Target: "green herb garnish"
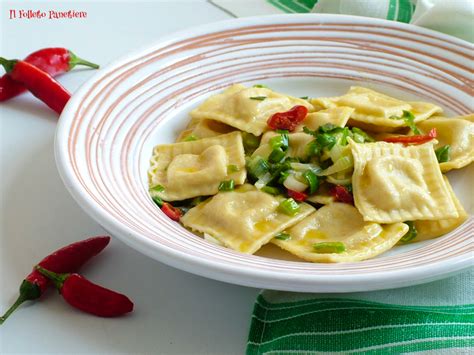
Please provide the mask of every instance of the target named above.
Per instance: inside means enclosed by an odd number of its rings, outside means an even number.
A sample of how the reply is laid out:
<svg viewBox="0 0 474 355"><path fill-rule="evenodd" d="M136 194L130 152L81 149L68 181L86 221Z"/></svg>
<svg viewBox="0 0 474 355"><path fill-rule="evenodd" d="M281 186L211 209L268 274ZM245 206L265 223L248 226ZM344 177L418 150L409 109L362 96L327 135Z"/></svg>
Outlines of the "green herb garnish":
<svg viewBox="0 0 474 355"><path fill-rule="evenodd" d="M225 181L223 181L219 184L218 189L220 191L230 191L234 190L234 186L235 184L233 179Z"/></svg>
<svg viewBox="0 0 474 355"><path fill-rule="evenodd" d="M269 143L272 149L276 149L281 148L281 149L286 151L288 149L289 141L289 136L287 131L283 131L285 132L273 137L269 140Z"/></svg>
<svg viewBox="0 0 474 355"><path fill-rule="evenodd" d="M255 88L268 88L268 86L261 84L256 84L252 86Z"/></svg>
<svg viewBox="0 0 474 355"><path fill-rule="evenodd" d="M248 97L252 100L255 100L262 101L266 99L268 97L262 96L256 96L252 97Z"/></svg>
<svg viewBox="0 0 474 355"><path fill-rule="evenodd" d="M450 149L451 149L450 145L445 145L441 147L440 147L437 149L435 151L436 156L439 163L441 163L448 162L450 158Z"/></svg>
<svg viewBox="0 0 474 355"><path fill-rule="evenodd" d="M346 250L344 243L340 242L323 242L319 243L313 244L313 250L318 253L325 253L323 254L330 253L335 253L339 254L345 252Z"/></svg>
<svg viewBox="0 0 474 355"><path fill-rule="evenodd" d="M164 206L163 205L163 201L160 197L156 196L152 196L152 200L160 207Z"/></svg>
<svg viewBox="0 0 474 355"><path fill-rule="evenodd" d="M188 136L184 139L185 142L194 141L198 140L198 137L193 134L192 134Z"/></svg>
<svg viewBox="0 0 474 355"><path fill-rule="evenodd" d="M292 216L296 215L299 211L300 207L296 201L292 198L289 198L282 201L279 206L280 211L287 215Z"/></svg>
<svg viewBox="0 0 474 355"><path fill-rule="evenodd" d="M261 191L272 195L277 195L281 193L279 189L275 187L267 186L265 186L261 188Z"/></svg>
<svg viewBox="0 0 474 355"><path fill-rule="evenodd" d="M403 109L403 113L401 117L397 116L392 116L388 117L391 119L398 120L404 120L407 126L417 135L421 134L421 133L415 124L415 117L412 112L404 110Z"/></svg>
<svg viewBox="0 0 474 355"><path fill-rule="evenodd" d="M281 162L284 158L286 154L287 153L280 148L276 148L278 149L273 149L268 158L268 161L271 163L277 163Z"/></svg>
<svg viewBox="0 0 474 355"><path fill-rule="evenodd" d="M399 241L399 242L404 243L410 242L411 241L416 238L416 237L418 233L414 225L414 222L410 221L405 221L407 222L403 222L409 226L409 230L408 231Z"/></svg>
<svg viewBox="0 0 474 355"><path fill-rule="evenodd" d="M270 167L267 161L263 158L258 155L252 158L251 158L247 165L247 168L250 175L257 179L264 175L264 174L268 172Z"/></svg>
<svg viewBox="0 0 474 355"><path fill-rule="evenodd" d="M319 182L318 178L314 172L310 170L308 170L302 174L309 186L309 194L313 194L314 193L318 190L319 186Z"/></svg>
<svg viewBox="0 0 474 355"><path fill-rule="evenodd" d="M307 96L303 96L301 97L300 98L300 99L307 100L310 98Z"/></svg>
<svg viewBox="0 0 474 355"><path fill-rule="evenodd" d="M282 232L280 233L279 233L273 238L280 240L287 240L291 239L291 237L288 233Z"/></svg>
<svg viewBox="0 0 474 355"><path fill-rule="evenodd" d="M160 192L164 191L164 187L161 185L156 185L152 187L148 190L151 192Z"/></svg>
<svg viewBox="0 0 474 355"><path fill-rule="evenodd" d="M354 142L355 140L357 143L374 142L375 142L375 139L373 138L364 131L356 127L353 127L352 130Z"/></svg>

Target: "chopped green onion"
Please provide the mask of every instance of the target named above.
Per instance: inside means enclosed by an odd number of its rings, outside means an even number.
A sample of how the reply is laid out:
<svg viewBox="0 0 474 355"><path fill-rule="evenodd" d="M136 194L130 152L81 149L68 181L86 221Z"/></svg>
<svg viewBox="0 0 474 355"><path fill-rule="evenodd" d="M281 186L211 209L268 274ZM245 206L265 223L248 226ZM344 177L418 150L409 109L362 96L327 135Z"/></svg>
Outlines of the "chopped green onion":
<svg viewBox="0 0 474 355"><path fill-rule="evenodd" d="M272 195L277 195L281 193L281 192L278 188L269 186L265 186L261 188L261 191Z"/></svg>
<svg viewBox="0 0 474 355"><path fill-rule="evenodd" d="M307 182L309 186L309 194L313 194L314 193L318 190L319 186L319 182L318 178L314 172L310 170L305 171L302 176L304 177Z"/></svg>
<svg viewBox="0 0 474 355"><path fill-rule="evenodd" d="M288 149L289 141L289 137L287 133L283 133L273 137L269 140L270 147L271 145L272 150L280 148L285 151Z"/></svg>
<svg viewBox="0 0 474 355"><path fill-rule="evenodd" d="M231 174L239 171L240 170L237 165L232 164L227 166L227 174Z"/></svg>
<svg viewBox="0 0 474 355"><path fill-rule="evenodd" d="M198 140L198 137L193 134L192 134L188 136L184 139L185 142L194 141Z"/></svg>
<svg viewBox="0 0 474 355"><path fill-rule="evenodd" d="M325 176L340 172L353 167L354 165L354 161L352 156L351 155L349 156L344 156L337 160L335 163L319 173L317 174L320 176Z"/></svg>
<svg viewBox="0 0 474 355"><path fill-rule="evenodd" d="M160 197L156 196L152 196L152 200L160 207L162 207L163 203L163 201Z"/></svg>
<svg viewBox="0 0 474 355"><path fill-rule="evenodd" d="M286 180L290 174L291 173L287 170L285 171L281 171L280 173L280 177L278 181L279 184L283 184Z"/></svg>
<svg viewBox="0 0 474 355"><path fill-rule="evenodd" d="M448 162L450 158L450 149L451 149L450 145L445 145L435 150L435 152L438 162L441 163Z"/></svg>
<svg viewBox="0 0 474 355"><path fill-rule="evenodd" d="M403 222L409 226L409 230L408 231L399 241L399 242L404 243L410 242L411 241L416 238L416 237L418 233L412 221Z"/></svg>
<svg viewBox="0 0 474 355"><path fill-rule="evenodd" d="M325 133L330 132L338 128L336 125L329 123L327 123L322 126L320 126L318 130L319 130L320 133Z"/></svg>
<svg viewBox="0 0 474 355"><path fill-rule="evenodd" d="M267 185L272 179L272 175L268 172L267 173L263 175L263 176L259 178L255 184L255 187L258 189L260 189Z"/></svg>
<svg viewBox="0 0 474 355"><path fill-rule="evenodd" d="M261 84L256 84L252 86L255 88L268 88L268 86Z"/></svg>
<svg viewBox="0 0 474 355"><path fill-rule="evenodd" d="M374 142L376 140L373 138L364 131L356 127L354 127L353 126L352 131L354 135L353 139L358 143L370 142ZM356 140L356 134L358 137ZM362 140L361 141L357 141L358 138L358 140Z"/></svg>
<svg viewBox="0 0 474 355"><path fill-rule="evenodd" d="M248 164L248 168L249 174L258 179L259 178L269 171L269 165L267 161L261 157L257 155L250 160Z"/></svg>
<svg viewBox="0 0 474 355"><path fill-rule="evenodd" d="M318 134L316 138L317 142L323 147L328 147L326 148L331 149L336 143L336 139L334 136L327 133L322 133L324 134Z"/></svg>
<svg viewBox="0 0 474 355"><path fill-rule="evenodd" d="M322 243L317 243L313 244L313 250L318 253L325 253L323 254L330 253L335 253L339 254L345 252L346 250L344 243L340 242L320 242Z"/></svg>
<svg viewBox="0 0 474 355"><path fill-rule="evenodd" d="M315 137L318 135L318 132L314 131L309 129L308 127L304 126L303 128L303 132L307 134L311 135Z"/></svg>
<svg viewBox="0 0 474 355"><path fill-rule="evenodd" d="M148 190L151 192L160 192L164 191L164 187L161 185L156 185L152 187Z"/></svg>
<svg viewBox="0 0 474 355"><path fill-rule="evenodd" d="M280 233L279 233L273 238L280 240L287 240L291 239L291 237L288 233L282 232Z"/></svg>
<svg viewBox="0 0 474 355"><path fill-rule="evenodd" d="M313 140L307 144L305 148L308 155L310 156L314 156L314 155L318 156L321 154L322 148L320 144L315 140Z"/></svg>
<svg viewBox="0 0 474 355"><path fill-rule="evenodd" d="M271 153L268 158L269 162L274 163L278 163L282 161L286 154L281 148L276 148L278 149L273 149Z"/></svg>
<svg viewBox="0 0 474 355"><path fill-rule="evenodd" d="M389 117L390 119L399 120L403 119L408 127L417 135L421 134L421 133L415 124L415 117L412 112L404 110L403 109L403 113L401 117L397 116L391 116Z"/></svg>
<svg viewBox="0 0 474 355"><path fill-rule="evenodd" d="M284 200L280 203L279 208L284 214L291 216L293 216L297 214L300 208L300 207L296 201L292 198L289 198Z"/></svg>
<svg viewBox="0 0 474 355"><path fill-rule="evenodd" d="M252 97L248 97L252 100L255 100L262 101L266 99L268 97L264 96L256 96Z"/></svg>
<svg viewBox="0 0 474 355"><path fill-rule="evenodd" d="M299 180L295 175L290 173L287 178L283 181L283 184L287 189L292 190L297 192L301 192L305 191L308 187L308 185L304 182Z"/></svg>
<svg viewBox="0 0 474 355"><path fill-rule="evenodd" d="M235 184L233 179L227 181L223 181L219 184L218 189L220 191L230 191L234 190L234 186Z"/></svg>
<svg viewBox="0 0 474 355"><path fill-rule="evenodd" d="M307 100L310 98L307 96L303 96L301 97L300 98L300 99Z"/></svg>
<svg viewBox="0 0 474 355"><path fill-rule="evenodd" d="M244 132L243 131L242 136L245 153L250 154L258 148L260 144L260 138L250 133Z"/></svg>
<svg viewBox="0 0 474 355"><path fill-rule="evenodd" d="M164 187L161 185L156 185L152 187L149 190L150 195L153 201L160 207L163 205L163 200L158 195L159 193L164 191Z"/></svg>

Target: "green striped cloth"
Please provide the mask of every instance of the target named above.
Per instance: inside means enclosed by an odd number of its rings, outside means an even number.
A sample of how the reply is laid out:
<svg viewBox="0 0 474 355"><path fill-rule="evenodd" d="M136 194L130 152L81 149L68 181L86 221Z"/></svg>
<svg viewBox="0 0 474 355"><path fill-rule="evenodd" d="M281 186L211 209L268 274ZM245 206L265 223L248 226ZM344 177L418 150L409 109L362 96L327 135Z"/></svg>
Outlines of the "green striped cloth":
<svg viewBox="0 0 474 355"><path fill-rule="evenodd" d="M474 43L474 0L468 0L208 0L212 3L235 17L257 16L271 14L294 13L302 14L311 12L318 13L341 14L372 17L408 23L428 28L452 35Z"/></svg>
<svg viewBox="0 0 474 355"><path fill-rule="evenodd" d="M247 355L261 354L397 354L423 351L432 354L474 354L474 292L472 286L474 278L474 269L448 279L423 285L392 290L362 293L344 294L307 294L264 290L257 298L252 317L247 348Z"/></svg>

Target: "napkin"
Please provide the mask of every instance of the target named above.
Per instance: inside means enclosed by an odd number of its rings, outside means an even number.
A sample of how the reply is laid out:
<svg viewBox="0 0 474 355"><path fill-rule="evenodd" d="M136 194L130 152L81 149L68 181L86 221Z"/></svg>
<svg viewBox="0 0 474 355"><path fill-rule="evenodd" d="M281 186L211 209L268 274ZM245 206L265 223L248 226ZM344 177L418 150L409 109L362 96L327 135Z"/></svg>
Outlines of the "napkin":
<svg viewBox="0 0 474 355"><path fill-rule="evenodd" d="M352 353L367 354L393 354L421 352L425 354L474 354L474 269L450 278L423 285L383 291L341 294L309 294L263 290L257 298L252 316L246 354L348 354ZM287 13L331 13L374 17L419 25L474 42L474 0L273 0L211 0L214 4L237 17Z"/></svg>
<svg viewBox="0 0 474 355"><path fill-rule="evenodd" d="M287 13L325 13L353 15L379 18L414 24L442 32L474 43L474 0L318 0L211 0L211 2L235 16L240 17Z"/></svg>
<svg viewBox="0 0 474 355"><path fill-rule="evenodd" d="M474 270L471 269L451 278L422 285L382 291L340 294L311 294L284 292L265 290L258 296L252 316L246 355L259 354L395 354L419 352L426 354L474 354L474 291L472 287L474 276Z"/></svg>

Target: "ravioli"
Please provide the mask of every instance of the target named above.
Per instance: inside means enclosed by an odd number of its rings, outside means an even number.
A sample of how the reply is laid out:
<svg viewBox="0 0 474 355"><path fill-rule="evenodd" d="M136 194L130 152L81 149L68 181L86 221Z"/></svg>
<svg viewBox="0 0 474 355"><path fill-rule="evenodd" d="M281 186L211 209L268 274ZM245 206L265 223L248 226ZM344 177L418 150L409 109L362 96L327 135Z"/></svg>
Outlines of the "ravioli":
<svg viewBox="0 0 474 355"><path fill-rule="evenodd" d="M455 218L459 216L454 202L441 174L433 147L433 141L425 144L404 147L400 144L382 142L358 144L350 139L350 144L354 160L354 171L352 180L355 205L363 216L364 220L382 223L391 223L416 220L430 220Z"/></svg>
<svg viewBox="0 0 474 355"><path fill-rule="evenodd" d="M459 226L467 220L468 216L462 205L456 196L451 186L447 177L443 176L445 182L447 187L456 207L456 209L459 215L457 218L442 219L433 221L415 221L414 225L417 231L417 235L413 242L431 239L435 238L450 232Z"/></svg>
<svg viewBox="0 0 474 355"><path fill-rule="evenodd" d="M435 146L435 149L446 145L450 145L450 159L446 162L440 163L440 167L443 172L464 167L474 161L474 122L471 120L474 118L474 114L466 116L461 116L450 118L433 118L419 123L417 126L422 132L426 133L435 127L437 130L437 136L436 138L438 142Z"/></svg>
<svg viewBox="0 0 474 355"><path fill-rule="evenodd" d="M229 133L236 130L236 129L221 122L213 120L207 119L202 119L192 127L182 132L179 137L177 141L186 141L189 137L193 137L195 139L207 138Z"/></svg>
<svg viewBox="0 0 474 355"><path fill-rule="evenodd" d="M347 123L351 115L354 111L354 108L341 106L342 107L333 107L323 110L317 112L309 113L305 119L302 124L298 125L295 130L296 132L303 131L303 127L307 126L306 127L312 130L316 130L320 127L326 124L332 124L339 127L344 127Z"/></svg>
<svg viewBox="0 0 474 355"><path fill-rule="evenodd" d="M313 207L305 203L300 204L299 212L294 216L289 216L279 211L279 203L286 198L279 196L275 196L259 191L252 185L246 184L230 192L220 192L210 199L189 210L181 219L184 226L196 231L208 234L230 248L248 254L253 254L263 245L269 242L275 234L295 224L314 211Z"/></svg>
<svg viewBox="0 0 474 355"><path fill-rule="evenodd" d="M243 184L246 178L244 149L240 132L234 132L229 134L193 141L161 145L156 146L151 161L151 166L148 172L150 186L163 185L164 191L158 193L158 196L166 201L182 200L198 196L215 195L218 191L218 186L222 181L233 179L236 184ZM234 165L236 171L228 173L228 165Z"/></svg>
<svg viewBox="0 0 474 355"><path fill-rule="evenodd" d="M437 113L443 112L439 106L430 103L422 102L405 102L366 88L354 86L345 95L337 97L322 98L312 99L311 102L315 107L328 108L347 106L355 109L350 118L348 125L376 132L390 132L406 126L406 122L402 119L393 119L393 117L401 117L404 110L412 112L415 117L415 123L424 120Z"/></svg>
<svg viewBox="0 0 474 355"><path fill-rule="evenodd" d="M247 88L240 84L235 84L219 94L214 95L209 98L202 104L191 112L190 114L193 119L209 119L221 122L244 131L258 136L267 130L267 121L273 113L287 111L297 105L303 105L312 111L313 107L308 101L277 93L267 88L256 88L258 87Z"/></svg>
<svg viewBox="0 0 474 355"><path fill-rule="evenodd" d="M348 204L340 203L332 203L321 208L291 228L286 231L291 237L286 240L272 239L273 243L305 260L315 262L350 262L359 261L374 257L392 248L409 229L407 225L402 223L383 225L371 222L365 222L356 208ZM314 248L314 244L342 242L345 247L345 251L338 253L319 253Z"/></svg>

